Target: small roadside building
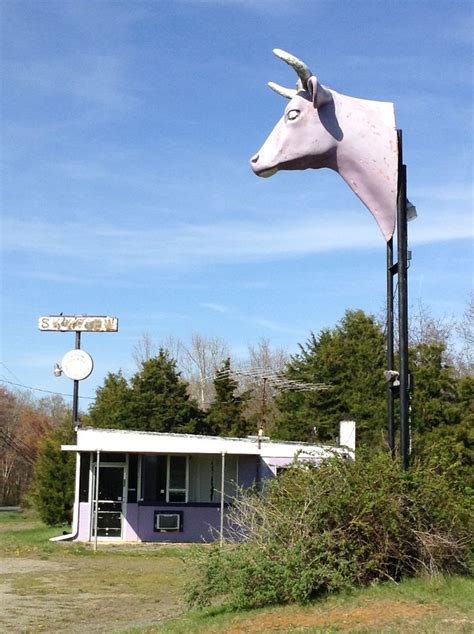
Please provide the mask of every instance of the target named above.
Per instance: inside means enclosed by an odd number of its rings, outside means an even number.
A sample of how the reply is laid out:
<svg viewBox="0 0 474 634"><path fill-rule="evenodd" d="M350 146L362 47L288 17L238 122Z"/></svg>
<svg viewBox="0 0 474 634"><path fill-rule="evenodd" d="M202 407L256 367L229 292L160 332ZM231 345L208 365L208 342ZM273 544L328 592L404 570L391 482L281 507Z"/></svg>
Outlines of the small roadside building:
<svg viewBox="0 0 474 634"><path fill-rule="evenodd" d="M273 441L266 437L230 438L180 434L82 428L77 429L77 445L64 445L63 450L76 452L76 476L72 534L64 537L81 541L174 542L198 542L214 540L225 528L225 509L241 490L252 486L261 487L266 479L274 477L295 461L310 461L317 463L335 453L353 458L355 446L355 422L343 421L340 425L340 442L335 446L293 442Z"/></svg>

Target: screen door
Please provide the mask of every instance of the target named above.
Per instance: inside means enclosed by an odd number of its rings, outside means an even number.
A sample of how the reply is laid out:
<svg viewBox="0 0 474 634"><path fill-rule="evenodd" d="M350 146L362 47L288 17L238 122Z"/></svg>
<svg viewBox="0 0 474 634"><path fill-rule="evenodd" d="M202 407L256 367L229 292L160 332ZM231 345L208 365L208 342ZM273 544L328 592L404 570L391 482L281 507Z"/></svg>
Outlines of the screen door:
<svg viewBox="0 0 474 634"><path fill-rule="evenodd" d="M99 486L97 506L97 536L103 538L116 538L120 539L122 537L123 517L124 489L124 466L100 464L99 469ZM93 527L93 537L95 537L94 526Z"/></svg>

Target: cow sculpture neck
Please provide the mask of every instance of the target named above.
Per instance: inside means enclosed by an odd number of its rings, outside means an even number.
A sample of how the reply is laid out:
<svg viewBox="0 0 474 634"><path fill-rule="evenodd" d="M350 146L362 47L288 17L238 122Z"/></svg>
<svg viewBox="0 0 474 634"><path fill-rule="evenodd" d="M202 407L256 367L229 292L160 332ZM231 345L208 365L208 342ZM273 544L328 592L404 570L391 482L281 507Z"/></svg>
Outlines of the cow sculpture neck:
<svg viewBox="0 0 474 634"><path fill-rule="evenodd" d="M387 241L393 237L396 217L398 169L398 144L393 103L359 99L340 94L323 86L303 62L283 51L275 48L274 53L294 68L298 74L299 78L296 90L290 90L269 82L270 87L290 100L284 114L259 151L251 160L251 168L258 176L270 176L280 170L295 170L329 168L337 171L373 215Z"/></svg>

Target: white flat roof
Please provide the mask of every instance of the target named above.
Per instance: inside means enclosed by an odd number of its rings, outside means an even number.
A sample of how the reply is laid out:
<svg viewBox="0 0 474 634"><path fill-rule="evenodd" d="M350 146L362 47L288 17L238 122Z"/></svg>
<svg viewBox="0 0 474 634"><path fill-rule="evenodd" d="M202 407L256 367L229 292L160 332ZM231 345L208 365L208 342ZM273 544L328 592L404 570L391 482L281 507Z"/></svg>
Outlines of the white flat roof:
<svg viewBox="0 0 474 634"><path fill-rule="evenodd" d="M256 438L238 438L184 434L148 432L125 430L115 430L88 428L78 428L77 433L77 445L63 445L61 450L81 452L105 452L167 454L220 454L224 453L232 455L256 455L272 458L293 458L297 453L301 459L317 456L321 457L336 453L348 453L344 447L295 442L272 441L265 437L260 440L260 449Z"/></svg>

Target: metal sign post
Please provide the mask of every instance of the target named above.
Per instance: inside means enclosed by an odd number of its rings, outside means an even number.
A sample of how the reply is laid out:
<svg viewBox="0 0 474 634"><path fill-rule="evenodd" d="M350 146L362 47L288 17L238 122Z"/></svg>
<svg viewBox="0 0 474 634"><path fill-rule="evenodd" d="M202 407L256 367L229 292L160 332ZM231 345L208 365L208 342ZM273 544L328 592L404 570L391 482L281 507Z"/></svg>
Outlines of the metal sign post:
<svg viewBox="0 0 474 634"><path fill-rule="evenodd" d="M394 296L393 292L394 288L393 280L396 270L396 266L393 261L393 239L391 238L387 243L387 313L386 317L387 357L387 367L389 375L387 382L387 435L389 449L393 457L395 453L394 409L394 396L393 381L390 377L390 373L394 372Z"/></svg>
<svg viewBox="0 0 474 634"><path fill-rule="evenodd" d="M397 222L397 263L393 264L393 239L387 241L387 370L386 374L387 384L388 445L393 456L395 452L394 404L395 396L399 397L400 405L399 409L400 453L403 468L407 469L409 465L410 452L409 439L409 414L410 380L408 362L408 282L407 207L406 186L407 188L406 167L403 163L402 132L398 130L398 150L399 154L398 177ZM398 328L399 350L399 371L394 370L394 307L393 278L398 274Z"/></svg>
<svg viewBox="0 0 474 634"><path fill-rule="evenodd" d="M73 387L73 402L72 421L74 427L78 424L78 409L79 387L79 380L74 378ZM81 337L81 332L77 331L75 334L75 349L78 350L80 349Z"/></svg>
<svg viewBox="0 0 474 634"><path fill-rule="evenodd" d="M220 545L222 548L224 541L224 521L225 499L225 464L226 452L224 451L221 455L221 489L220 512Z"/></svg>
<svg viewBox="0 0 474 634"><path fill-rule="evenodd" d="M407 469L409 465L409 388L408 351L408 262L407 235L406 166L402 164L401 148L400 150L400 159L399 190L397 222L398 277L398 315L399 337L399 354L400 358L399 377L400 384L399 388L400 408L400 452L403 468Z"/></svg>

